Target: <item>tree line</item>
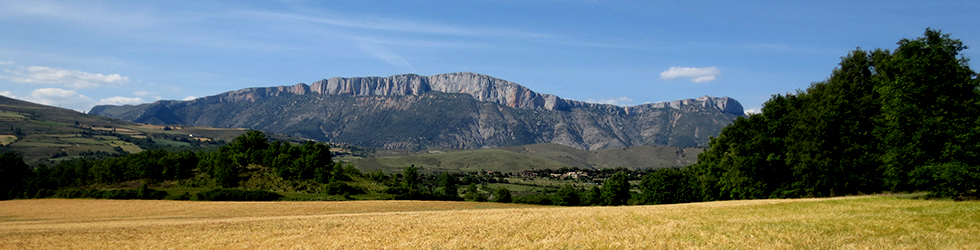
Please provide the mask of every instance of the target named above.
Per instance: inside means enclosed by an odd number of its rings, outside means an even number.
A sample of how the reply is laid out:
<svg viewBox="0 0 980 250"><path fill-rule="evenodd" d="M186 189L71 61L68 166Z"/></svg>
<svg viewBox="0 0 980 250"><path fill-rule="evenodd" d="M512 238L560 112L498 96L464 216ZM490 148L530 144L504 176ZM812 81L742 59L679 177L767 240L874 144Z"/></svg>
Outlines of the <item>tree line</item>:
<svg viewBox="0 0 980 250"><path fill-rule="evenodd" d="M960 41L933 29L927 29L923 38L901 40L894 51L879 49L867 51L859 49L850 52L825 81L814 83L807 89L783 95L775 95L765 103L760 113L737 119L709 143L708 149L699 155L697 163L688 167L655 172L646 183L653 186L651 193L643 195L652 203L667 203L739 199L818 197L872 193L930 191L930 196L960 199L975 198L980 187L980 97L978 75L968 67L968 59L958 54L967 47Z"/></svg>
<svg viewBox="0 0 980 250"><path fill-rule="evenodd" d="M608 205L653 204L742 199L818 197L872 193L929 191L931 196L964 199L976 198L980 183L980 81L960 52L966 48L961 41L937 30L927 29L923 37L899 40L897 49L854 50L844 57L828 78L795 93L777 94L765 103L760 113L738 118L710 141L708 148L698 156L698 162L685 168L663 169L640 174L621 169L605 179L601 186L584 189L566 186L553 193L514 197L508 189L479 188L480 179L469 176L446 173L426 175L409 165L401 174L362 173L356 169L333 162L328 145L311 141L296 145L287 142L269 141L261 131L249 131L216 150L208 152L151 150L114 158L65 160L51 166L28 167L15 153L0 154L1 199L27 198L62 188L140 180L155 182L203 177L208 187L235 188L247 177L248 166L264 166L282 180L318 183L326 193L347 196L367 191L347 184L353 178L365 178L385 186L384 193L396 199L467 200L562 205ZM234 192L216 190L215 197ZM630 179L639 181L638 186L631 186Z"/></svg>
<svg viewBox="0 0 980 250"><path fill-rule="evenodd" d="M179 151L173 152L161 149L149 150L124 156L99 158L78 157L61 161L49 166L43 164L32 167L27 165L20 156L12 152L0 153L0 178L4 178L2 186L2 199L58 196L57 190L73 189L64 193L65 198L80 197L130 197L131 195L118 195L77 188L95 185L107 185L131 181L141 181L150 183L185 180L196 178L205 180L197 186L224 188L237 188L242 180L249 177L246 168L251 165L268 166L276 176L288 181L308 181L324 184L334 181L349 180L348 173L361 174L355 169L332 162L329 145L309 141L299 145L278 141L270 142L262 132L252 130L238 137L233 141L213 151Z"/></svg>

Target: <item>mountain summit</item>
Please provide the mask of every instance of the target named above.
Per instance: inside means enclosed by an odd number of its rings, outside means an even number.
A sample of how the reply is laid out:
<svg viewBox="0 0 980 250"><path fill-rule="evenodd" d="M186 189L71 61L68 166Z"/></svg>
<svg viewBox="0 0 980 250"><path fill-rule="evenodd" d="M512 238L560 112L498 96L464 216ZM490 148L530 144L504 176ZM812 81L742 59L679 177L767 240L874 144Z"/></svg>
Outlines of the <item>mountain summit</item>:
<svg viewBox="0 0 980 250"><path fill-rule="evenodd" d="M320 140L375 147L420 149L437 148L483 148L541 143L555 143L582 149L598 149L644 145L666 145L682 147L706 146L709 137L718 134L721 128L743 114L743 108L736 100L726 97L708 97L638 105L626 107L569 100L548 94L540 94L516 83L479 74L464 72L423 76L411 74L380 77L329 78L308 85L302 83L290 86L248 88L187 101L159 101L147 104L118 106L104 105L94 107L89 113L144 123L250 128Z"/></svg>

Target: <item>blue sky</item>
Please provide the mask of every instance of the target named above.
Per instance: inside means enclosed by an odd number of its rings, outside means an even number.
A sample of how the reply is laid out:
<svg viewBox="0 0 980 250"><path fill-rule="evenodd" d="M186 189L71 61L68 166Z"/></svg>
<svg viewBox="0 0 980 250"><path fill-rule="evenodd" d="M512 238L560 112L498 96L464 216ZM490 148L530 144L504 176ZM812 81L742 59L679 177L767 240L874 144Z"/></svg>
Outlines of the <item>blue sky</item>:
<svg viewBox="0 0 980 250"><path fill-rule="evenodd" d="M521 84L536 91L578 100L628 105L710 96L728 96L739 100L746 109L758 110L772 94L791 92L827 78L842 56L858 47L894 49L899 39L920 37L927 27L943 30L972 48L962 53L969 58L980 58L980 27L977 23L980 1L481 1L90 1L5 0L0 2L0 95L84 111L98 104L131 104L206 96L248 87L290 85L333 77L384 76L409 73L425 75L465 71L485 74Z"/></svg>

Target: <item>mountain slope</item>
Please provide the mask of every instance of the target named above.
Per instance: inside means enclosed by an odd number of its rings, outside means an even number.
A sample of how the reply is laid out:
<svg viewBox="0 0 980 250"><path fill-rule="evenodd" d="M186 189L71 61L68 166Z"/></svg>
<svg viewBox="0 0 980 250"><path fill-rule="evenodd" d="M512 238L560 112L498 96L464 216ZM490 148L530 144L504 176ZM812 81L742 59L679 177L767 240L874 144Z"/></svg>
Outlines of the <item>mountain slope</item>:
<svg viewBox="0 0 980 250"><path fill-rule="evenodd" d="M229 141L246 132L244 129L197 127L169 127L141 124L100 116L84 114L73 110L43 105L0 96L0 152L11 151L21 154L28 163L33 165L39 163L49 164L53 162L87 156L105 156L139 152L143 150L160 148L173 150L188 149L198 149L216 144L220 141ZM270 137L286 140L284 136L270 134Z"/></svg>
<svg viewBox="0 0 980 250"><path fill-rule="evenodd" d="M518 84L474 73L452 73L429 76L411 74L386 77L340 78L325 79L311 84L237 90L189 101L163 101L133 106L96 106L89 113L144 123L249 128L320 140L383 148L433 149L438 148L473 149L543 143L554 143L581 149L599 149L646 145L668 145L680 147L705 146L710 136L718 134L721 128L742 114L742 106L736 101L728 97L716 98L708 97L625 107L568 100L552 95L536 93Z"/></svg>

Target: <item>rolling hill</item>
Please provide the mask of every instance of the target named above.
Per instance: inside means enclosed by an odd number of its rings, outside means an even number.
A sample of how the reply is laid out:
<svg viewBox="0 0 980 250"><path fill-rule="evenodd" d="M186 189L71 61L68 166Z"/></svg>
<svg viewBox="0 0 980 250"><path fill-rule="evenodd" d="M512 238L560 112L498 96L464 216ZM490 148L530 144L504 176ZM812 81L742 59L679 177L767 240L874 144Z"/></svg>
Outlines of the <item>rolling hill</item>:
<svg viewBox="0 0 980 250"><path fill-rule="evenodd" d="M0 151L12 151L20 153L29 164L46 163L94 154L116 155L124 153L134 153L149 149L159 148L178 149L188 149L204 147L222 141L228 141L244 133L246 129L234 128L217 128L203 127L165 126L141 124L100 116L90 115L67 109L43 105L0 96ZM280 135L270 135L282 139L289 139Z"/></svg>

